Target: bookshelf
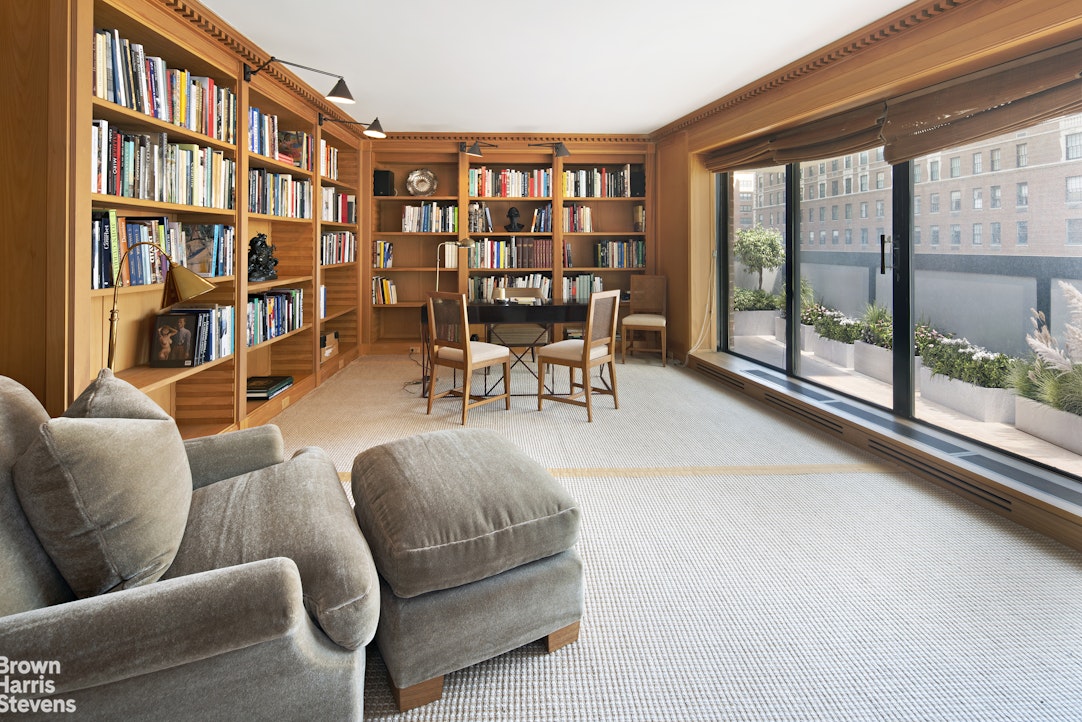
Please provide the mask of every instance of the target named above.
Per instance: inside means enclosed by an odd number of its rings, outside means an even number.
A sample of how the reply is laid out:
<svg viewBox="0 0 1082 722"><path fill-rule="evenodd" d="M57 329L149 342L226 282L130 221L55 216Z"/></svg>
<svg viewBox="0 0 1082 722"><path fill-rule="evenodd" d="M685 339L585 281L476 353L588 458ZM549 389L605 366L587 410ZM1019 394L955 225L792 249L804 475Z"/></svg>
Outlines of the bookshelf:
<svg viewBox="0 0 1082 722"><path fill-rule="evenodd" d="M419 310L427 292L435 289L437 273L440 289L466 293L470 299L490 297L494 285L527 285L544 287L548 298L583 295L584 283L629 290L631 274L652 272L656 265L651 229L649 182L655 161L652 143L624 138L584 140L571 144L573 156L556 159L550 150L528 147L535 138L499 139L498 148L485 148L481 159L459 153L458 140L390 138L371 148L373 169L384 176L375 183L389 194L373 196L366 243L368 278L394 280L397 304L369 302L370 318L366 348L377 353L398 353L420 346ZM457 208L457 230L404 231L401 225L403 208L422 202ZM435 194L421 198L409 195L405 182L411 171L430 169L438 179ZM590 230L563 220L574 209L589 208ZM467 237L475 243L471 250L440 245ZM509 230L511 208L521 229ZM385 267L388 244L393 248L392 267ZM393 175L393 184L387 186L388 174Z"/></svg>
<svg viewBox="0 0 1082 722"><path fill-rule="evenodd" d="M148 0L73 0L58 4L33 4L4 15L3 36L25 52L3 88L14 93L21 83L37 87L29 96L50 98L48 107L30 108L17 128L27 153L40 154L49 171L32 178L4 180L4 197L29 210L14 217L11 226L22 237L42 236L42 253L23 275L5 270L4 277L28 303L44 306L27 318L25 350L4 361L58 415L106 363L113 276L131 232L143 232L213 283L215 289L184 305L215 308L231 323L232 346L203 364L179 368L149 366L151 333L160 308L162 271L153 254L141 259L117 294L119 315L114 371L149 395L176 419L184 437L190 437L261 424L334 374L361 352L362 322L360 240L364 213L363 150L367 142L353 127L318 125L318 114L341 117L337 109L285 68L272 66L245 83L242 67L268 55L197 3ZM248 278L248 244L259 233L275 248L277 278L255 282ZM247 400L246 378L261 375L291 375L296 381L288 391L267 400ZM249 306L254 298L275 309L272 324L264 318L259 335L250 333ZM103 248L102 224L120 232L118 253ZM320 353L320 336L336 336L338 353L328 357ZM197 246L210 254L210 262L189 252ZM324 255L329 235L332 255Z"/></svg>

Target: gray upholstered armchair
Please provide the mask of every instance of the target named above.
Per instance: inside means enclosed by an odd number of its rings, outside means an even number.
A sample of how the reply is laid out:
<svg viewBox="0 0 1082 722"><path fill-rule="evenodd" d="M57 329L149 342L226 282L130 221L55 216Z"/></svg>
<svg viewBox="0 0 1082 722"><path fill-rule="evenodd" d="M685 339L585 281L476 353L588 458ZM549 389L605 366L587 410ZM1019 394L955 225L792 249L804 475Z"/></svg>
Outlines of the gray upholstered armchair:
<svg viewBox="0 0 1082 722"><path fill-rule="evenodd" d="M61 418L51 419L30 392L9 378L0 377L0 663L9 681L0 711L38 712L47 719L74 708L80 719L358 719L362 716L365 648L375 632L379 608L379 586L372 559L332 463L320 449L304 449L286 461L278 428L269 426L184 442L172 419L138 390L104 371Z"/></svg>

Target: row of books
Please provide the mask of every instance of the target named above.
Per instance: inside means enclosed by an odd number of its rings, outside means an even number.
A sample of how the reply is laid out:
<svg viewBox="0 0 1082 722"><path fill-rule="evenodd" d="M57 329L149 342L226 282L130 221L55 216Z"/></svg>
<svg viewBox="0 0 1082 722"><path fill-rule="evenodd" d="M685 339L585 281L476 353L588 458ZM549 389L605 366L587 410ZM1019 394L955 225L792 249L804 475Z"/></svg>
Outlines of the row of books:
<svg viewBox="0 0 1082 722"><path fill-rule="evenodd" d="M290 173L279 173L259 168L249 169L249 212L283 217L311 219L313 208L313 188L310 179L294 178Z"/></svg>
<svg viewBox="0 0 1082 722"><path fill-rule="evenodd" d="M597 242L595 246L595 266L605 268L642 268L646 266L646 250L645 239L627 239L625 240L602 240Z"/></svg>
<svg viewBox="0 0 1082 722"><path fill-rule="evenodd" d="M234 306L200 305L173 308L170 312L156 316L150 344L149 365L153 367L192 367L234 354Z"/></svg>
<svg viewBox="0 0 1082 722"><path fill-rule="evenodd" d="M513 236L506 238L487 238L476 239L468 254L470 268L529 268L551 266L551 261L553 244L552 239Z"/></svg>
<svg viewBox="0 0 1082 722"><path fill-rule="evenodd" d="M340 223L356 223L356 195L344 193L333 187L321 187L321 220Z"/></svg>
<svg viewBox="0 0 1082 722"><path fill-rule="evenodd" d="M349 231L325 232L321 234L321 250L320 261L322 265L349 263L356 261L356 237L354 233Z"/></svg>
<svg viewBox="0 0 1082 722"><path fill-rule="evenodd" d="M339 152L337 148L327 143L326 139L320 138L320 175L325 178L337 180L339 176L338 159Z"/></svg>
<svg viewBox="0 0 1082 722"><path fill-rule="evenodd" d="M589 302L590 293L604 291L602 277L588 274L565 275L562 280L563 292L562 297L568 301L584 303Z"/></svg>
<svg viewBox="0 0 1082 722"><path fill-rule="evenodd" d="M468 206L468 229L470 233L485 232L492 232L493 228L490 211L486 203L482 202L471 202Z"/></svg>
<svg viewBox="0 0 1082 722"><path fill-rule="evenodd" d="M396 286L394 280L385 277L377 276L372 277L372 303L378 305L383 305L394 304L398 302Z"/></svg>
<svg viewBox="0 0 1082 722"><path fill-rule="evenodd" d="M229 143L235 142L237 104L234 92L226 87L219 87L213 78L193 75L187 70L168 68L162 58L146 54L144 46L121 37L117 29L96 29L93 52L92 79L95 96L113 103Z"/></svg>
<svg viewBox="0 0 1082 722"><path fill-rule="evenodd" d="M423 203L419 206L405 205L402 209L402 232L434 232L453 233L458 231L458 206L453 204L440 204L434 201Z"/></svg>
<svg viewBox="0 0 1082 722"><path fill-rule="evenodd" d="M372 266L375 268L389 268L393 267L393 242L381 240L378 239L373 241L372 254Z"/></svg>
<svg viewBox="0 0 1082 722"><path fill-rule="evenodd" d="M565 205L562 209L562 229L566 232L584 232L588 233L593 231L592 218L592 207L576 204Z"/></svg>
<svg viewBox="0 0 1082 722"><path fill-rule="evenodd" d="M516 276L503 275L499 276L473 277L469 279L467 294L469 301L482 300L490 302L493 298L493 289L498 288L540 288L545 298L551 299L552 287L552 281L549 276L538 273Z"/></svg>
<svg viewBox="0 0 1082 722"><path fill-rule="evenodd" d="M645 173L639 169L633 170L629 163L620 168L597 167L590 169L568 169L563 172L563 193L565 197L645 197Z"/></svg>
<svg viewBox="0 0 1082 722"><path fill-rule="evenodd" d="M272 291L249 295L247 303L247 327L246 344L250 347L293 331L304 325L304 309L303 288L280 288Z"/></svg>
<svg viewBox="0 0 1082 722"><path fill-rule="evenodd" d="M474 197L532 197L537 198L552 197L552 172L550 168L523 170L508 168L496 170L483 167L469 169L468 176L469 196Z"/></svg>
<svg viewBox="0 0 1082 722"><path fill-rule="evenodd" d="M225 209L233 209L236 178L236 162L222 151L189 143L170 143L166 133L137 133L120 130L102 118L92 121L91 142L91 192L161 202Z"/></svg>

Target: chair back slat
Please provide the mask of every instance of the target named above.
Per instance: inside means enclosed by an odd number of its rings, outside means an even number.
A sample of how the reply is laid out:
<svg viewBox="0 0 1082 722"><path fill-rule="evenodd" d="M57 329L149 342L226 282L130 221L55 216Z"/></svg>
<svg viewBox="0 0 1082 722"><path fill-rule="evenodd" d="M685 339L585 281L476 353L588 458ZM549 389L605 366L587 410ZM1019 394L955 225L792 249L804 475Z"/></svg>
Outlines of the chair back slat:
<svg viewBox="0 0 1082 722"><path fill-rule="evenodd" d="M629 314L652 314L665 315L667 298L666 287L666 277L661 275L633 275L630 280L630 297Z"/></svg>

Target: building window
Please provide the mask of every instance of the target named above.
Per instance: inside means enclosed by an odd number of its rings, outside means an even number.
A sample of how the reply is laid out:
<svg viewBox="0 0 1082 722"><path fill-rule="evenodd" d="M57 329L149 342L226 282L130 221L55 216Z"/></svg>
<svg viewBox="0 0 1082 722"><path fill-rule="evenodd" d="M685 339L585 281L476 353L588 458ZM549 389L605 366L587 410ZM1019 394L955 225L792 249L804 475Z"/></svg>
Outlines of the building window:
<svg viewBox="0 0 1082 722"><path fill-rule="evenodd" d="M950 191L950 210L953 212L957 212L961 210L961 190Z"/></svg>
<svg viewBox="0 0 1082 722"><path fill-rule="evenodd" d="M820 199L826 197L826 182L818 182L818 193Z"/></svg>
<svg viewBox="0 0 1082 722"><path fill-rule="evenodd" d="M1020 143L1016 145L1016 165L1020 168L1028 166L1028 143Z"/></svg>
<svg viewBox="0 0 1082 722"><path fill-rule="evenodd" d="M860 152L858 157L858 161L860 165L867 165L869 156L867 151Z"/></svg>
<svg viewBox="0 0 1082 722"><path fill-rule="evenodd" d="M920 215L921 212L922 200L920 196L914 195L912 199L913 203L913 215L916 216Z"/></svg>
<svg viewBox="0 0 1082 722"><path fill-rule="evenodd" d="M852 235L852 229L847 228L845 231L845 245L852 245L853 240Z"/></svg>
<svg viewBox="0 0 1082 722"><path fill-rule="evenodd" d="M1000 186L990 186L990 208L1002 208L1002 190Z"/></svg>
<svg viewBox="0 0 1082 722"><path fill-rule="evenodd" d="M939 225L931 225L930 228L930 244L934 247L938 247L940 242Z"/></svg>
<svg viewBox="0 0 1082 722"><path fill-rule="evenodd" d="M1065 156L1066 160L1073 160L1082 159L1082 133L1072 133L1066 135L1065 142Z"/></svg>
<svg viewBox="0 0 1082 722"><path fill-rule="evenodd" d="M949 159L950 169L950 178L957 178L961 176L961 157L953 157Z"/></svg>
<svg viewBox="0 0 1082 722"><path fill-rule="evenodd" d="M979 174L983 172L983 156L981 152L977 152L972 155L972 173L975 175Z"/></svg>
<svg viewBox="0 0 1082 722"><path fill-rule="evenodd" d="M979 246L983 244L983 226L979 223L974 223L972 226L972 237L971 241L973 246Z"/></svg>
<svg viewBox="0 0 1082 722"><path fill-rule="evenodd" d="M1067 219L1067 232L1066 243L1069 245L1082 245L1082 218Z"/></svg>
<svg viewBox="0 0 1082 722"><path fill-rule="evenodd" d="M844 207L844 216L846 220L851 220L853 216L852 217L852 212L853 208L851 203L847 203Z"/></svg>
<svg viewBox="0 0 1082 722"><path fill-rule="evenodd" d="M973 190L973 209L978 210L983 209L983 189L977 188Z"/></svg>
<svg viewBox="0 0 1082 722"><path fill-rule="evenodd" d="M939 193L931 193L929 196L929 213L938 213L940 209L939 197Z"/></svg>
<svg viewBox="0 0 1082 722"><path fill-rule="evenodd" d="M1021 182L1017 184L1016 199L1016 204L1019 208L1028 206L1028 182Z"/></svg>
<svg viewBox="0 0 1082 722"><path fill-rule="evenodd" d="M1018 221L1016 226L1017 230L1017 245L1022 246L1028 245L1028 221Z"/></svg>
<svg viewBox="0 0 1082 722"><path fill-rule="evenodd" d="M885 172L880 171L876 173L876 189L883 189L886 187L885 182Z"/></svg>
<svg viewBox="0 0 1082 722"><path fill-rule="evenodd" d="M820 246L825 246L826 244L826 231L824 230L820 232L820 238L819 242Z"/></svg>
<svg viewBox="0 0 1082 722"><path fill-rule="evenodd" d="M837 221L839 218L839 207L836 205L831 205L831 220Z"/></svg>
<svg viewBox="0 0 1082 722"><path fill-rule="evenodd" d="M913 245L921 245L921 231L920 227L914 227L912 230L912 241Z"/></svg>
<svg viewBox="0 0 1082 722"><path fill-rule="evenodd" d="M859 188L861 192L868 192L868 174L864 173L859 176Z"/></svg>
<svg viewBox="0 0 1082 722"><path fill-rule="evenodd" d="M990 149L990 169L994 172L1001 170L1001 149Z"/></svg>
<svg viewBox="0 0 1082 722"><path fill-rule="evenodd" d="M814 208L809 208L808 211L808 222L814 222Z"/></svg>
<svg viewBox="0 0 1082 722"><path fill-rule="evenodd" d="M839 231L836 229L832 231L832 236L831 241L832 245L838 245L839 241Z"/></svg>
<svg viewBox="0 0 1082 722"><path fill-rule="evenodd" d="M852 177L848 177L844 179L844 194L850 194L853 192L852 187Z"/></svg>
<svg viewBox="0 0 1082 722"><path fill-rule="evenodd" d="M835 196L839 195L839 185L838 180L831 180L831 196Z"/></svg>
<svg viewBox="0 0 1082 722"><path fill-rule="evenodd" d="M860 202L860 218L868 218L868 202Z"/></svg>
<svg viewBox="0 0 1082 722"><path fill-rule="evenodd" d="M940 164L938 160L929 161L929 181L936 181L940 180L939 166Z"/></svg>
<svg viewBox="0 0 1082 722"><path fill-rule="evenodd" d="M998 222L992 222L990 225L990 245L993 247L1001 247L1001 224Z"/></svg>
<svg viewBox="0 0 1082 722"><path fill-rule="evenodd" d="M819 206L819 222L825 222L826 218L826 206Z"/></svg>
<svg viewBox="0 0 1082 722"><path fill-rule="evenodd" d="M867 247L869 243L869 234L867 228L861 228L861 247Z"/></svg>
<svg viewBox="0 0 1082 722"><path fill-rule="evenodd" d="M922 182L922 165L917 162L912 162L912 174L914 183L918 183Z"/></svg>
<svg viewBox="0 0 1082 722"><path fill-rule="evenodd" d="M956 224L951 224L950 229L950 246L953 248L958 248L961 243L961 234L960 225Z"/></svg>
<svg viewBox="0 0 1082 722"><path fill-rule="evenodd" d="M1082 202L1082 176L1068 176L1066 179L1066 202L1073 203Z"/></svg>
<svg viewBox="0 0 1082 722"><path fill-rule="evenodd" d="M885 202L882 200L876 200L876 218L883 218L885 215Z"/></svg>

